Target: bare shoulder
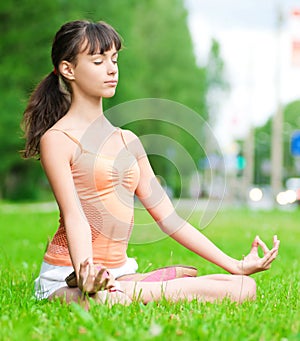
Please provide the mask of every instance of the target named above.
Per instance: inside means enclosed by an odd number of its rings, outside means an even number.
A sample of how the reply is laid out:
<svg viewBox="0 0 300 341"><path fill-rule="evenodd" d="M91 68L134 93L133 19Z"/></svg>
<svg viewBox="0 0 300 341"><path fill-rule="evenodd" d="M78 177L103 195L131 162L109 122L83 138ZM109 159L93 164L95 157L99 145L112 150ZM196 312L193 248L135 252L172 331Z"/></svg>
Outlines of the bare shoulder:
<svg viewBox="0 0 300 341"><path fill-rule="evenodd" d="M139 140L138 136L136 134L129 130L123 129L121 129L123 135L126 140L126 141L131 142Z"/></svg>
<svg viewBox="0 0 300 341"><path fill-rule="evenodd" d="M63 140L64 142L65 138L63 132L57 129L53 129L51 128L45 132L42 136L40 141L41 147L45 146L49 146L53 145L54 146L59 145Z"/></svg>
<svg viewBox="0 0 300 341"><path fill-rule="evenodd" d="M144 148L139 138L136 134L129 130L123 130L122 128L122 133L127 145L129 149L137 159L139 159L147 155Z"/></svg>
<svg viewBox="0 0 300 341"><path fill-rule="evenodd" d="M45 132L41 138L40 143L41 158L44 159L45 157L50 158L54 155L56 160L60 158L70 161L72 157L74 149L74 143L61 131L57 129L53 129L51 128Z"/></svg>

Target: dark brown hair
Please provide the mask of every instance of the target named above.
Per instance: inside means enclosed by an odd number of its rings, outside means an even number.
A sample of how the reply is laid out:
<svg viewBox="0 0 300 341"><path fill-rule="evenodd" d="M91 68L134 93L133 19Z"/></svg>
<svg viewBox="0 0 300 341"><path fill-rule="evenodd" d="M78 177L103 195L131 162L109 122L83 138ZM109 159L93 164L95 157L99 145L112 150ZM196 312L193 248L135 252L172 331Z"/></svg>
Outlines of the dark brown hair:
<svg viewBox="0 0 300 341"><path fill-rule="evenodd" d="M40 152L40 140L43 134L61 118L66 114L69 109L71 101L71 93L69 83L59 73L59 64L64 60L76 64L76 59L78 54L88 49L88 54L93 54L100 51L102 53L109 50L114 46L117 50L121 50L121 40L117 32L111 26L104 22L93 23L88 21L81 20L69 22L63 25L56 34L53 41L51 54L54 70L40 82L32 94L25 110L22 123L25 134L26 142L25 149L22 154L24 158L38 157Z"/></svg>

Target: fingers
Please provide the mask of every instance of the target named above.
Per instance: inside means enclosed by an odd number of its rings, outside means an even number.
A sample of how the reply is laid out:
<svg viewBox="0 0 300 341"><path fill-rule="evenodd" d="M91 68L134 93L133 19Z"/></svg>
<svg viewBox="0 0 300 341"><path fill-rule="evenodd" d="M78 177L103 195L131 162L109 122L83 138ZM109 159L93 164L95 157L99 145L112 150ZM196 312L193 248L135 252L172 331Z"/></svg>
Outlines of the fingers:
<svg viewBox="0 0 300 341"><path fill-rule="evenodd" d="M275 248L271 250L262 258L262 267L265 269L269 269L271 265L271 264L276 258L278 253L278 249L275 249Z"/></svg>
<svg viewBox="0 0 300 341"><path fill-rule="evenodd" d="M90 262L89 258L88 260L87 258L84 262L80 263L79 274L79 282L78 284L81 289L86 281L87 273L87 268Z"/></svg>
<svg viewBox="0 0 300 341"><path fill-rule="evenodd" d="M89 263L89 259L86 259L84 262L80 263L80 265L79 274L84 275L85 275L87 268L87 267Z"/></svg>
<svg viewBox="0 0 300 341"><path fill-rule="evenodd" d="M256 236L252 244L251 250L249 254L244 258L244 265L243 272L249 274L269 269L271 267L271 263L275 260L278 254L280 242L275 234L273 240L273 246L270 251L267 246L260 238L259 236ZM258 247L262 248L264 254L261 258L258 253Z"/></svg>
<svg viewBox="0 0 300 341"><path fill-rule="evenodd" d="M87 259L80 264L79 275L78 287L84 292L91 294L93 294L101 290L105 290L114 287L114 278L106 268L100 265L94 265L92 259Z"/></svg>
<svg viewBox="0 0 300 341"><path fill-rule="evenodd" d="M97 274L95 278L94 285L95 285L95 289L97 289L97 291L104 289L105 289L106 286L108 281L107 271L106 268L103 267L102 269L101 267Z"/></svg>
<svg viewBox="0 0 300 341"><path fill-rule="evenodd" d="M265 254L265 255L262 259L264 266L267 270L269 268L271 264L276 258L278 254L279 244L280 246L280 240L277 239L277 235L276 234L273 238L273 248Z"/></svg>
<svg viewBox="0 0 300 341"><path fill-rule="evenodd" d="M115 285L115 280L111 273L110 274L107 270L108 276L108 283L106 285L106 289L110 289L114 287Z"/></svg>
<svg viewBox="0 0 300 341"><path fill-rule="evenodd" d="M274 235L273 238L273 248L275 248L279 249L280 241L279 239L278 241L277 235Z"/></svg>
<svg viewBox="0 0 300 341"><path fill-rule="evenodd" d="M280 240L277 239L277 235L276 234L273 238L273 247L271 251L273 251L276 259L276 257L277 257L280 244Z"/></svg>
<svg viewBox="0 0 300 341"><path fill-rule="evenodd" d="M264 253L266 257L267 258L272 256L273 257L274 255L274 259L275 259L278 253L279 246L280 244L280 240L277 239L277 235L274 235L273 238L273 247L270 251L266 246L263 246L263 244L265 245L261 240L261 244L262 242L261 246L263 249Z"/></svg>
<svg viewBox="0 0 300 341"><path fill-rule="evenodd" d="M115 283L114 278L111 274L107 269L104 269L104 271L101 278L102 280L102 282L101 289L105 290L114 287Z"/></svg>
<svg viewBox="0 0 300 341"><path fill-rule="evenodd" d="M258 237L257 235L252 243L250 253L253 254L258 254Z"/></svg>
<svg viewBox="0 0 300 341"><path fill-rule="evenodd" d="M95 276L95 272L94 265L92 259L88 259L88 266L87 264L88 273L85 280L84 287L84 288L87 292L92 293L94 292L94 286Z"/></svg>
<svg viewBox="0 0 300 341"><path fill-rule="evenodd" d="M94 265L91 259L90 261L89 259L88 270L89 271L88 274L90 277L94 277L95 275L95 270Z"/></svg>
<svg viewBox="0 0 300 341"><path fill-rule="evenodd" d="M114 279L113 277L105 267L97 266L96 267L96 268L98 271L94 281L94 289L95 291L104 290L108 289L114 286Z"/></svg>
<svg viewBox="0 0 300 341"><path fill-rule="evenodd" d="M95 271L95 267L91 258L89 258L80 264L79 275L79 281L78 285L80 289L84 292L90 293L94 293L99 290L102 284L99 279L96 282ZM101 280L101 275L100 278Z"/></svg>
<svg viewBox="0 0 300 341"><path fill-rule="evenodd" d="M268 247L266 245L259 237L260 236L255 237L257 238L258 245L261 247L264 253L264 255L270 251Z"/></svg>

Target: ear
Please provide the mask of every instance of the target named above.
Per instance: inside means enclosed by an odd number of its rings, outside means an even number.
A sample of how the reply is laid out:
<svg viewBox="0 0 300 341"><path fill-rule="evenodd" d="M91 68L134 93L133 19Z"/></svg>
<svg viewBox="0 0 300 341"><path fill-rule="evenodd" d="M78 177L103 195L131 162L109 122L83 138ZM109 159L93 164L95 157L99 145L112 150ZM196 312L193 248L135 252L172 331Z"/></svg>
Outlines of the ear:
<svg viewBox="0 0 300 341"><path fill-rule="evenodd" d="M74 65L71 63L67 61L62 61L59 66L59 71L62 76L70 81L75 79L74 72Z"/></svg>

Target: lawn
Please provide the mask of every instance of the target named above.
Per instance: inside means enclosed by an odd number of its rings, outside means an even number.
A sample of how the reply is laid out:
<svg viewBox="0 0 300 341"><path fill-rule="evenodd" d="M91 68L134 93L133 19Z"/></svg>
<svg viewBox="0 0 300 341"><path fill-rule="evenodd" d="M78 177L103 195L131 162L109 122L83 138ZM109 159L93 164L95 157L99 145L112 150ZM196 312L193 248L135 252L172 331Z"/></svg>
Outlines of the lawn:
<svg viewBox="0 0 300 341"><path fill-rule="evenodd" d="M203 232L228 254L240 259L249 249L253 238L257 234L271 246L272 235L277 234L281 241L280 254L269 271L254 275L258 288L257 300L238 305L225 301L216 304L196 302L181 302L176 304L165 301L143 305L137 302L128 307L117 305L112 307L96 305L92 306L89 312L85 311L76 304L69 306L56 302L36 301L32 296L33 279L37 276L47 239L53 234L57 225L58 216L56 211L38 211L29 205L0 205L1 221L0 272L1 277L0 296L0 341L23 340L170 340L300 340L299 274L300 270L300 210L290 211L252 211L245 209L222 209ZM141 223L150 220L144 211L138 210L136 214L137 229L128 250L129 256L136 257L141 272L165 265L183 263L198 266L199 275L224 271L191 253L169 238L165 238L150 228L145 228L143 233ZM195 212L189 219L192 224L198 225L202 212ZM146 237L152 241L145 244Z"/></svg>

